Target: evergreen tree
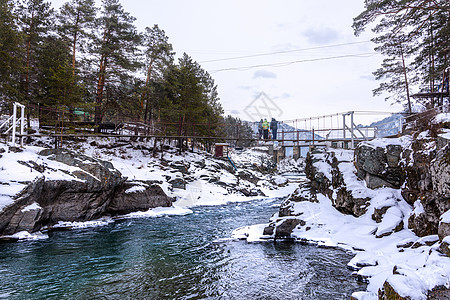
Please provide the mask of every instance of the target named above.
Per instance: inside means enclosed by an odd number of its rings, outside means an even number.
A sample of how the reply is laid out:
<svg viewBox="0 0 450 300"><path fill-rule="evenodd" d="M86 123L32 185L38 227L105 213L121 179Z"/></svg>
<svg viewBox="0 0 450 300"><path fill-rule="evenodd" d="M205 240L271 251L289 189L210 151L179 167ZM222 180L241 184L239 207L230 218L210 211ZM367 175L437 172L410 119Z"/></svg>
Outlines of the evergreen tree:
<svg viewBox="0 0 450 300"><path fill-rule="evenodd" d="M450 4L449 11L437 11L423 26L423 30L421 30L421 44L416 50L417 53L412 64L416 71L418 80L422 83L421 92L430 92L433 94L445 91L444 86L444 73L450 64L449 60L450 48ZM443 98L438 96L436 97L432 96L425 105L432 107L443 104Z"/></svg>
<svg viewBox="0 0 450 300"><path fill-rule="evenodd" d="M379 36L372 40L379 45L376 49L388 57L383 63L380 69L375 72L377 79L388 78L392 81L383 83L373 92L377 94L385 91L397 93L397 100L402 98L406 99L410 108L409 93L411 82L426 84L433 93L435 81L443 81L443 72L449 65L448 61L450 25L450 2L446 0L403 0L399 1L391 0L380 1L366 0L364 11L354 19L353 27L356 35L362 32L369 24L377 22L373 30ZM415 75L412 81L408 76L409 70L414 70ZM403 90L403 95L399 96Z"/></svg>
<svg viewBox="0 0 450 300"><path fill-rule="evenodd" d="M374 72L375 80L385 80L373 91L374 95L379 95L384 92L388 92L386 100L393 98L395 102L402 103L406 102L407 110L411 114L410 83L410 76L411 68L408 67L407 62L407 58L413 53L413 49L408 41L405 37L398 34L394 37L390 32L384 35L376 38L373 40L379 45L374 49L377 51L388 57L383 60L381 67Z"/></svg>
<svg viewBox="0 0 450 300"><path fill-rule="evenodd" d="M253 138L253 131L247 122L244 122L238 118L227 115L223 120L222 133L218 136L223 136L227 139L231 139L230 142L236 146L246 146L246 147L251 145L251 141L249 139ZM238 139L248 139L238 142Z"/></svg>
<svg viewBox="0 0 450 300"><path fill-rule="evenodd" d="M36 93L36 98L41 105L52 107L59 107L64 108L76 106L79 97L75 88L75 77L72 71L71 60L71 55L69 46L63 39L53 36L49 36L43 40L36 55L38 73L37 80L38 91Z"/></svg>
<svg viewBox="0 0 450 300"><path fill-rule="evenodd" d="M140 97L140 92L142 89L143 82L140 78L129 77L129 78L122 80L119 85L107 85L105 89L106 90L105 101L105 109L106 116L112 119L118 117L122 119L124 118L128 118L132 120L137 120L140 116L140 107L139 103Z"/></svg>
<svg viewBox="0 0 450 300"><path fill-rule="evenodd" d="M201 68L199 64L194 61L185 52L183 57L179 59L179 64L171 68L166 76L166 100L165 108L169 109L163 112L165 119L169 119L173 122L179 122L181 125L178 130L178 134L185 134L195 129L196 133L202 135L212 135L217 128L217 125L223 112L217 93L217 89L211 76ZM185 127L187 123L192 127Z"/></svg>
<svg viewBox="0 0 450 300"><path fill-rule="evenodd" d="M36 104L35 95L35 91L39 89L36 83L37 78L36 61L36 53L40 44L45 37L52 32L51 28L53 13L49 3L42 0L26 0L25 2L20 4L18 10L20 14L19 17L21 28L24 38L25 46L24 44L25 56L24 63L23 86L22 91L24 95L24 99L26 103L32 103ZM30 119L28 115L28 121Z"/></svg>
<svg viewBox="0 0 450 300"><path fill-rule="evenodd" d="M14 8L14 3L9 0L0 0L0 100L1 104L5 105L8 103L21 100L18 98L19 88L18 84L21 71L21 63L20 58L21 50L20 46L22 42L18 27L15 21Z"/></svg>
<svg viewBox="0 0 450 300"><path fill-rule="evenodd" d="M74 76L75 75L77 50L92 38L91 32L94 26L95 17L96 13L95 2L94 0L73 0L66 3L62 6L58 16L59 22L58 30L61 37L62 37L71 45L72 53L72 59L71 63Z"/></svg>
<svg viewBox="0 0 450 300"><path fill-rule="evenodd" d="M98 21L98 26L99 32L96 36L94 46L91 53L96 56L98 60L97 83L95 101L95 123L97 127L102 121L104 96L105 84L116 85L123 80L129 77L131 71L135 71L140 65L136 58L137 48L140 42L140 37L133 23L135 19L123 10L122 6L118 0L103 0L101 15Z"/></svg>
<svg viewBox="0 0 450 300"><path fill-rule="evenodd" d="M152 113L151 108L152 106L151 88L150 86L151 80L154 82L161 79L164 71L171 65L173 64L173 56L174 54L172 46L168 41L168 37L166 36L164 31L159 28L158 25L154 25L153 28L146 27L143 37L143 45L145 48L144 53L145 57L146 77L145 85L141 97L141 109L144 110L143 117L145 121L152 118ZM144 102L145 104L145 111L144 108Z"/></svg>

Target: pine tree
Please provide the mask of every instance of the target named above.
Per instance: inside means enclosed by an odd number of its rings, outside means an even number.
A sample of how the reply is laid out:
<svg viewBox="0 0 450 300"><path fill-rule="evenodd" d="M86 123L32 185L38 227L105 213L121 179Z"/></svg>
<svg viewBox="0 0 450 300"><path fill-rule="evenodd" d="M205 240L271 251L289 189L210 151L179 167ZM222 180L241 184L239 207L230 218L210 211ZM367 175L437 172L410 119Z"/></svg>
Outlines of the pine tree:
<svg viewBox="0 0 450 300"><path fill-rule="evenodd" d="M151 104L150 80L155 81L159 79L163 76L163 72L171 65L173 64L173 56L174 54L172 46L168 41L168 37L166 36L164 31L159 28L158 25L154 25L153 28L146 27L143 37L143 45L145 48L144 53L145 57L146 77L145 85L141 97L141 109L144 110L143 115L144 121L146 121L152 117ZM145 103L145 111L144 108L144 101Z"/></svg>
<svg viewBox="0 0 450 300"><path fill-rule="evenodd" d="M218 136L224 136L225 140L230 139L231 143L237 146L241 145L246 147L251 145L251 141L249 139L253 138L253 131L247 122L244 122L238 118L227 115L223 120L222 132L219 133ZM238 143L239 139L246 139L245 141L241 141Z"/></svg>
<svg viewBox="0 0 450 300"><path fill-rule="evenodd" d="M375 43L380 44L374 49L377 51L388 57L383 60L381 67L373 73L376 80L384 80L373 92L374 95L379 95L384 92L388 92L386 100L393 98L395 102L402 103L406 102L407 110L410 114L412 110L410 94L410 85L411 81L410 77L411 69L408 65L407 58L412 55L413 49L407 38L398 34L394 37L390 32L374 39Z"/></svg>
<svg viewBox="0 0 450 300"><path fill-rule="evenodd" d="M436 12L423 26L421 33L421 42L420 47L417 47L415 59L412 64L418 75L418 79L422 84L421 92L430 92L433 94L445 91L444 87L445 85L443 81L445 78L444 73L450 64L449 60L450 48L450 3L448 12L442 11ZM429 102L424 104L430 107L438 106L443 104L443 98L438 96L434 97L429 98Z"/></svg>
<svg viewBox="0 0 450 300"><path fill-rule="evenodd" d="M42 0L27 0L20 5L18 10L20 13L19 18L22 31L24 38L25 46L24 44L25 53L23 81L23 88L22 90L24 97L26 103L32 103L36 104L35 97L35 93L39 87L35 85L37 76L35 52L46 35L52 32L51 28L53 13L49 3ZM30 119L28 115L28 121Z"/></svg>
<svg viewBox="0 0 450 300"><path fill-rule="evenodd" d="M49 36L43 40L36 55L38 73L37 82L39 89L36 94L36 98L40 104L50 107L59 107L64 109L76 106L79 97L75 88L75 77L72 71L70 47L66 42L60 38L53 36Z"/></svg>
<svg viewBox="0 0 450 300"><path fill-rule="evenodd" d="M130 71L135 71L140 65L136 58L137 48L140 43L140 36L132 22L136 19L123 10L122 6L118 0L103 0L101 15L98 21L98 26L99 32L95 40L94 46L92 50L92 54L97 56L98 62L97 83L95 101L95 122L98 131L102 120L103 110L104 92L106 84L118 84L125 78L130 76Z"/></svg>
<svg viewBox="0 0 450 300"><path fill-rule="evenodd" d="M194 125L197 134L204 135L213 134L213 130L217 129L217 124L223 112L217 93L217 89L213 80L207 72L203 70L197 62L193 61L191 57L185 53L179 60L179 64L171 68L166 76L166 88L167 94L166 99L170 102L164 106L171 109L164 112L164 116L172 122L177 122L182 125L178 130L178 134L186 134L189 130L193 130ZM191 127L186 127L185 124L190 124Z"/></svg>
<svg viewBox="0 0 450 300"><path fill-rule="evenodd" d="M409 90L411 82L426 84L433 92L436 81L442 80L443 72L449 65L448 61L450 26L450 2L446 0L403 0L399 1L389 0L380 1L366 0L364 11L354 19L353 27L357 36L371 23L377 23L373 30L379 36L372 40L379 45L376 50L389 57L383 61L383 65L375 73L377 79L390 78L390 82L384 82L373 92L377 94L385 91L396 93L396 99L406 98L410 110ZM414 70L416 77L408 79L408 70ZM403 90L404 94L400 95Z"/></svg>
<svg viewBox="0 0 450 300"><path fill-rule="evenodd" d="M71 46L72 52L72 67L73 73L75 76L77 50L86 43L89 43L92 36L91 31L93 30L96 12L95 4L95 0L73 0L63 5L58 16L59 22L58 30L61 37L68 41Z"/></svg>

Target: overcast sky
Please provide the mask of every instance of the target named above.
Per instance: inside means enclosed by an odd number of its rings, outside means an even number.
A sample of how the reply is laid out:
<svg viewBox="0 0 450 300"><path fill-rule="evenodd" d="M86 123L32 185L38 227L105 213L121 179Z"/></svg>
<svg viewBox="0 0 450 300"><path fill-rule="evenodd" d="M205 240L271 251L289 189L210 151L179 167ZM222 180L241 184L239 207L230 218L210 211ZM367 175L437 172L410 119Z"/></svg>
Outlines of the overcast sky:
<svg viewBox="0 0 450 300"><path fill-rule="evenodd" d="M179 58L184 51L203 66L215 80L225 113L249 120L257 117L248 111L261 104L260 94L264 92L267 97L265 101L277 109L272 111L272 115L281 120L300 118L354 110L359 111L399 111L402 107L384 101L384 97L372 98L372 90L378 86L371 73L380 65L382 57L373 51L374 46L370 41L370 31L357 38L353 34L352 21L363 9L363 0L285 0L281 1L255 0L232 0L222 1L200 0L176 0L154 1L121 0L124 9L137 18L136 25L141 31L156 24L165 31ZM52 0L53 5L58 8L66 1Z"/></svg>

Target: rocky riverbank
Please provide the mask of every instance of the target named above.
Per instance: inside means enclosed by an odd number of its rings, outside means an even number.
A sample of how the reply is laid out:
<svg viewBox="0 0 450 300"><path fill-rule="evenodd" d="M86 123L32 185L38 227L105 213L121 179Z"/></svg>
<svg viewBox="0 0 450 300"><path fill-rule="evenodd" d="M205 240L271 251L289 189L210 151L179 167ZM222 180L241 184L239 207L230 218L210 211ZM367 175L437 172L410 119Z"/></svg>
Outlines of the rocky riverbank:
<svg viewBox="0 0 450 300"><path fill-rule="evenodd" d="M5 240L15 240L38 232L72 227L75 222L85 222L105 218L109 220L132 213L136 216L153 216L155 212L154 208L165 207L164 213L188 213L191 206L220 204L232 201L245 201L268 195L288 194L293 190L287 186L286 179L275 175L268 156L259 152L248 151L234 155L237 172L227 160L215 158L204 152L178 154L176 149L166 145L163 153L156 152L157 157L153 157L154 151L148 147L149 142L126 140L116 141L111 139L99 141L91 140L72 142L67 142L64 149L52 149L34 146L28 146L23 149L4 146L0 147L0 185L0 235ZM43 145L43 141L39 140L36 144Z"/></svg>
<svg viewBox="0 0 450 300"><path fill-rule="evenodd" d="M331 149L316 149L308 154L305 170L308 180L303 183L282 204L278 213L273 216L268 224L262 224L236 229L232 236L250 241L279 240L290 240L328 247L339 247L355 253L355 257L349 262L348 267L354 270L355 278L369 283L366 291L354 292L353 299L448 299L450 284L449 236L450 216L450 160L450 128L448 121L439 124L434 130L394 139L382 139L361 143L355 151Z"/></svg>

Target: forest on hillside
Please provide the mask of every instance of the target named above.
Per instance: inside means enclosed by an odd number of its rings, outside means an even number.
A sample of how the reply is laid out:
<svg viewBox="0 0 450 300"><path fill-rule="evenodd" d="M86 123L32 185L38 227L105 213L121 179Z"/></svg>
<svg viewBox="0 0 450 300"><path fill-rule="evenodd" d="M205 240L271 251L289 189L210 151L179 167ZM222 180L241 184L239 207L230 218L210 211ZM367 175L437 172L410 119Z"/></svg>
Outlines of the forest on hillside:
<svg viewBox="0 0 450 300"><path fill-rule="evenodd" d="M120 118L147 123L156 122L175 125L172 134L194 134L214 136L220 134L250 132L239 119L224 116L214 78L185 52L176 62L172 45L163 29L156 25L150 25L141 33L134 24L135 18L125 11L119 0L102 0L99 8L93 0L71 0L55 11L46 0L0 0L0 108L3 112L11 111L12 103L18 102L27 106L28 121L32 117L39 117L40 121L50 123L60 117L55 111L66 113L65 117L74 120L81 115L94 123L98 131L101 123ZM415 100L430 108L444 104L444 99L448 99L449 58L450 50L450 2L446 0L364 0L364 11L354 19L353 26L356 36L369 28L375 32L373 41L384 59L380 67L374 71L375 78L380 81L379 87L373 91L375 95L384 95L386 99L404 104L407 112L411 112L412 97L422 94ZM226 128L235 123L236 129ZM227 124L219 128L216 124Z"/></svg>
<svg viewBox="0 0 450 300"><path fill-rule="evenodd" d="M50 123L56 119L57 112L65 112L70 119L92 120L98 130L100 123L119 118L149 123L175 124L172 134L186 134L211 135L223 134L223 128L216 125L229 121L245 128L238 118L224 117L214 79L185 52L176 62L172 45L164 31L157 25L147 27L140 33L134 24L135 18L125 11L119 0L103 0L100 7L96 7L94 0L72 0L65 3L57 12L45 0L0 0L0 105L4 112L10 110L14 101L27 105L28 118L37 116L42 123ZM193 130L192 124L198 125Z"/></svg>

